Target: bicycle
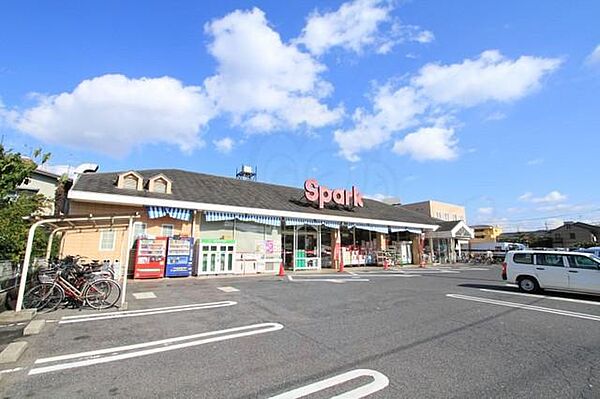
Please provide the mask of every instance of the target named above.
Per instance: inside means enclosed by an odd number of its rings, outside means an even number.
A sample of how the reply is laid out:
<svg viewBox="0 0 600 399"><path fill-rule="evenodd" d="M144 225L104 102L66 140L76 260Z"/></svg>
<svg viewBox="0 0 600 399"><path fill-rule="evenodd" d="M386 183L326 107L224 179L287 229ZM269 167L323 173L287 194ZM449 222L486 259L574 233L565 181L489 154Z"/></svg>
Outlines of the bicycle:
<svg viewBox="0 0 600 399"><path fill-rule="evenodd" d="M57 308L65 299L75 305L87 305L95 309L105 309L114 306L119 299L121 294L121 288L119 284L113 280L104 278L100 278L89 272L73 272L74 267L64 267L63 270L56 270L56 274L53 278L47 273L42 273L38 276L40 283L32 288L25 294L24 303L24 308L35 308L39 310L45 309L51 311Z"/></svg>

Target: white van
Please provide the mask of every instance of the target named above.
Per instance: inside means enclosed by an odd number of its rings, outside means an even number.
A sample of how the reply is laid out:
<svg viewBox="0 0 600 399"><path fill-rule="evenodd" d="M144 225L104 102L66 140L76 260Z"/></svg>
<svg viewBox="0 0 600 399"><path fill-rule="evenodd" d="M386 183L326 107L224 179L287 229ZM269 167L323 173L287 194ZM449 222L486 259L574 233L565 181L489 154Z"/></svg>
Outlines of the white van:
<svg viewBox="0 0 600 399"><path fill-rule="evenodd" d="M502 278L518 285L521 291L531 293L544 289L563 291L571 291L600 294L600 259L594 255L589 253L561 251L548 251L525 250L521 251L509 251L502 266Z"/></svg>

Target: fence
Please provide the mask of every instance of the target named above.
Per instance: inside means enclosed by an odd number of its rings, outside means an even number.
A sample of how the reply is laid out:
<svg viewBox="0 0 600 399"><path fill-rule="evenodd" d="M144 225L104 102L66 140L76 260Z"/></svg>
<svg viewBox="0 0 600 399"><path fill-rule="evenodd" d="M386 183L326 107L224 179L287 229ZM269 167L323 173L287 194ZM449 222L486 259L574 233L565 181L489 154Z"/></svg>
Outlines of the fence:
<svg viewBox="0 0 600 399"><path fill-rule="evenodd" d="M11 261L5 260L0 260L0 293L6 292L17 286L20 273L20 268L18 264L14 265Z"/></svg>

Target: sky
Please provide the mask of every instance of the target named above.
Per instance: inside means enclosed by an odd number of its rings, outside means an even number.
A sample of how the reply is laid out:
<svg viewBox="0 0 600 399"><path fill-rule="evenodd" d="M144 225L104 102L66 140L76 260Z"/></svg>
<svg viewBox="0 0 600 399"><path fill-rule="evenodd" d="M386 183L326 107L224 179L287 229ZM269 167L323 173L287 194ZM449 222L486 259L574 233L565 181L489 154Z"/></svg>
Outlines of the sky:
<svg viewBox="0 0 600 399"><path fill-rule="evenodd" d="M36 147L53 153L48 169L61 172L84 162L97 163L102 171L154 168L176 168L231 177L243 163L256 167L259 181L300 187L310 177L330 188L355 186L372 198L396 197L403 203L432 199L466 206L469 224L492 223L509 231L556 227L566 220L580 220L600 224L600 190L597 183L600 140L600 2L590 1L377 1L139 1L6 1L0 5L0 136L4 146L27 155Z"/></svg>

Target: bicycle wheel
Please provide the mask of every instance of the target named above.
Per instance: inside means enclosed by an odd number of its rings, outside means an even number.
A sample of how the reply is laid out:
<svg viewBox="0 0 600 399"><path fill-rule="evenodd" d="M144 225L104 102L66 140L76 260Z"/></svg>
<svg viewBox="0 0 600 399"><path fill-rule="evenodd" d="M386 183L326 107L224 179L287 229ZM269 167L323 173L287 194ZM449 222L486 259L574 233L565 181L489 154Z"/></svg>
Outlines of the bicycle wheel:
<svg viewBox="0 0 600 399"><path fill-rule="evenodd" d="M90 282L84 293L85 302L91 307L95 309L105 309L114 306L120 298L121 292L121 288L119 284L112 280L106 279L101 279Z"/></svg>
<svg viewBox="0 0 600 399"><path fill-rule="evenodd" d="M40 310L44 309L48 311L54 310L61 304L64 299L65 294L63 289L59 286L53 283L40 283L32 288L24 295L23 306L26 309L34 309Z"/></svg>

